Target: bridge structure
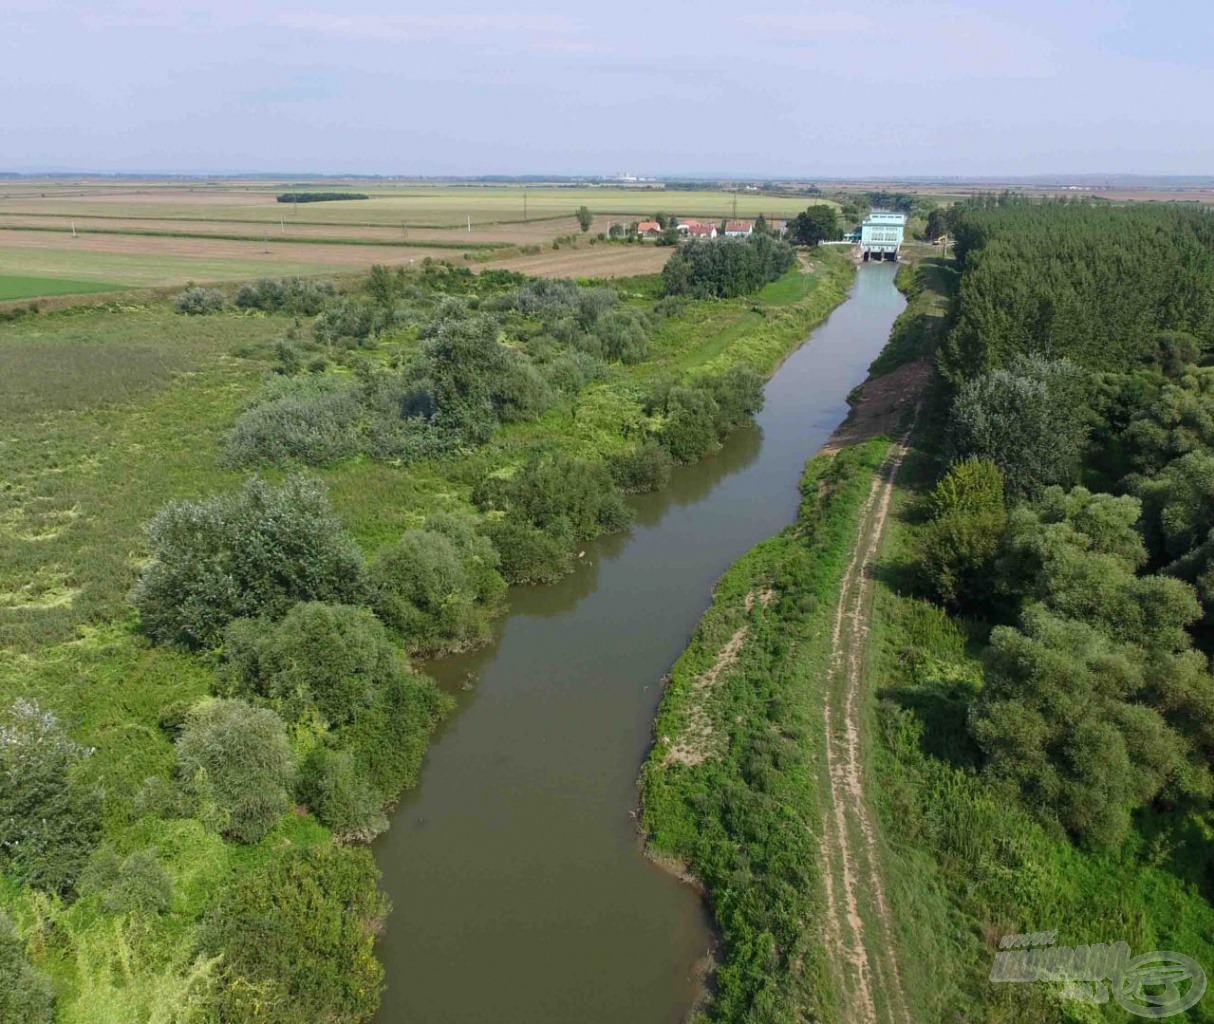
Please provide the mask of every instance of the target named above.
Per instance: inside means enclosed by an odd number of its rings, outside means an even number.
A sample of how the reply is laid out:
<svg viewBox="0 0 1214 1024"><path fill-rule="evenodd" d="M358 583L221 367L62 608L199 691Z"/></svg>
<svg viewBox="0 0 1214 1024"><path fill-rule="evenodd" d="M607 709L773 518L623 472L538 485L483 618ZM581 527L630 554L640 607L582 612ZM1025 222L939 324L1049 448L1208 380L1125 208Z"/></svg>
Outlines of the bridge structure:
<svg viewBox="0 0 1214 1024"><path fill-rule="evenodd" d="M860 244L864 260L896 260L903 240L907 218L904 213L873 209L861 226Z"/></svg>

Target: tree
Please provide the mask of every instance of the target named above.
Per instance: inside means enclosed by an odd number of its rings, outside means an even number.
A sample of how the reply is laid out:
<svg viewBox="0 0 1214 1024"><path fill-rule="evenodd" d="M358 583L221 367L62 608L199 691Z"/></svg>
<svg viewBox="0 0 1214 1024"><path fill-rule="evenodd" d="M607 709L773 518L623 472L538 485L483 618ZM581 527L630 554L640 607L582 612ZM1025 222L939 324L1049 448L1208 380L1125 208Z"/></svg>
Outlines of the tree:
<svg viewBox="0 0 1214 1024"><path fill-rule="evenodd" d="M1175 783L1188 794L1209 797L1211 787L1208 766L1179 727L1161 712L1168 704L1152 698L1160 671L1133 645L1116 643L1083 621L1061 618L1040 605L1028 609L1019 628L997 627L992 634L990 663L985 685L970 715L972 731L988 757L988 771L1019 787L1028 805L1058 820L1076 839L1097 848L1115 848L1130 830L1130 812ZM1204 682L1204 719L1191 728L1208 733L1212 724L1208 676ZM1170 659L1168 677L1195 667L1191 657Z"/></svg>
<svg viewBox="0 0 1214 1024"><path fill-rule="evenodd" d="M184 788L201 803L205 815L214 807L223 833L242 843L259 843L289 808L288 794L295 780L294 760L282 721L271 709L255 707L240 699L218 699L201 704L191 712L176 743L177 772Z"/></svg>
<svg viewBox="0 0 1214 1024"><path fill-rule="evenodd" d="M589 209L584 204L575 210L575 215L579 224L580 229L584 233L588 232L593 222L593 215Z"/></svg>
<svg viewBox="0 0 1214 1024"><path fill-rule="evenodd" d="M1076 475L1088 432L1083 374L1067 360L1049 360L1037 355L1015 358L1007 369L996 369L962 382L954 398L950 428L954 452L958 458L974 457L994 462L1004 474L1009 491L1018 495L1034 494L1047 484L1070 482Z"/></svg>
<svg viewBox="0 0 1214 1024"><path fill-rule="evenodd" d="M816 204L810 206L791 220L788 225L787 232L789 240L796 244L811 246L817 246L823 241L836 239L840 233L837 210L834 206L823 204Z"/></svg>
<svg viewBox="0 0 1214 1024"><path fill-rule="evenodd" d="M266 616L277 619L299 600L359 603L364 593L362 555L333 512L320 482L294 476L276 488L254 477L238 491L201 501L186 500L170 504L155 517L148 529L152 559L144 568L133 597L144 630L155 642L206 648L218 642L227 623L236 618Z"/></svg>
<svg viewBox="0 0 1214 1024"><path fill-rule="evenodd" d="M1004 501L1004 479L998 467L988 460L973 458L954 463L936 486L931 499L932 518L920 536L922 567L929 584L937 597L946 604L972 606L989 598L992 564L1007 526L1007 514Z"/></svg>
<svg viewBox="0 0 1214 1024"><path fill-rule="evenodd" d="M754 223L753 228L754 233L768 235L773 234L772 230L764 214L761 211Z"/></svg>
<svg viewBox="0 0 1214 1024"><path fill-rule="evenodd" d="M0 715L0 868L11 871L30 885L55 893L70 895L98 838L101 824L101 793L77 780L79 771L91 752L69 739L55 715L29 700L19 699Z"/></svg>
<svg viewBox="0 0 1214 1024"><path fill-rule="evenodd" d="M225 633L221 671L228 693L267 701L289 722L305 722L318 718L328 727L341 727L369 706L403 660L382 623L366 608L303 601L292 608L282 620L242 619L231 622Z"/></svg>

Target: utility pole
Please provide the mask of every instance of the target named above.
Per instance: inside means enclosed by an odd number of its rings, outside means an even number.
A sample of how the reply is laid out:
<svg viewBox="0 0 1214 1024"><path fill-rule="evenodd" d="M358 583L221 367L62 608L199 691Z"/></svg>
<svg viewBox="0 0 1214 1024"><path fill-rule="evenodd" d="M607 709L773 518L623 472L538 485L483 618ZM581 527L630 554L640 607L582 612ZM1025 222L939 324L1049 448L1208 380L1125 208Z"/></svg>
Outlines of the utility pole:
<svg viewBox="0 0 1214 1024"><path fill-rule="evenodd" d="M471 224L470 213L467 216L467 232L471 235Z"/></svg>
<svg viewBox="0 0 1214 1024"><path fill-rule="evenodd" d="M527 194L524 188L523 195L523 219L525 223L528 219L527 206Z"/></svg>

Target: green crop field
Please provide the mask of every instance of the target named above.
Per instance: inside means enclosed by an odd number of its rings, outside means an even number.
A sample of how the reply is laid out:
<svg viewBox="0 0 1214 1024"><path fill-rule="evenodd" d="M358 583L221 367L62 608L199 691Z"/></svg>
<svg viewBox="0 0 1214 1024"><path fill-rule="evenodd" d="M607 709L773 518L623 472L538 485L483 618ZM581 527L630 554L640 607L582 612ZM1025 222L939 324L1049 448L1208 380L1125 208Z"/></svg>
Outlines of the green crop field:
<svg viewBox="0 0 1214 1024"><path fill-rule="evenodd" d="M117 290L123 286L103 281L27 276L3 273L0 269L0 301L48 296L83 294Z"/></svg>

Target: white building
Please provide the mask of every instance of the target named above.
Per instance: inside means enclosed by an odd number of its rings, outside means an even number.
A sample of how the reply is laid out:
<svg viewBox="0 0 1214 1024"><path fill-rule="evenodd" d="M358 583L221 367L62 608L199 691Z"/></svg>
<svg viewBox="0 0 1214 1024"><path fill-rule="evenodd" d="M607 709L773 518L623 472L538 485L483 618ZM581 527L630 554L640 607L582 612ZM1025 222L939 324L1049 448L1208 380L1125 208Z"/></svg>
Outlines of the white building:
<svg viewBox="0 0 1214 1024"><path fill-rule="evenodd" d="M873 210L863 223L861 229L861 244L864 260L896 260L903 238L907 218L903 213L879 210Z"/></svg>

